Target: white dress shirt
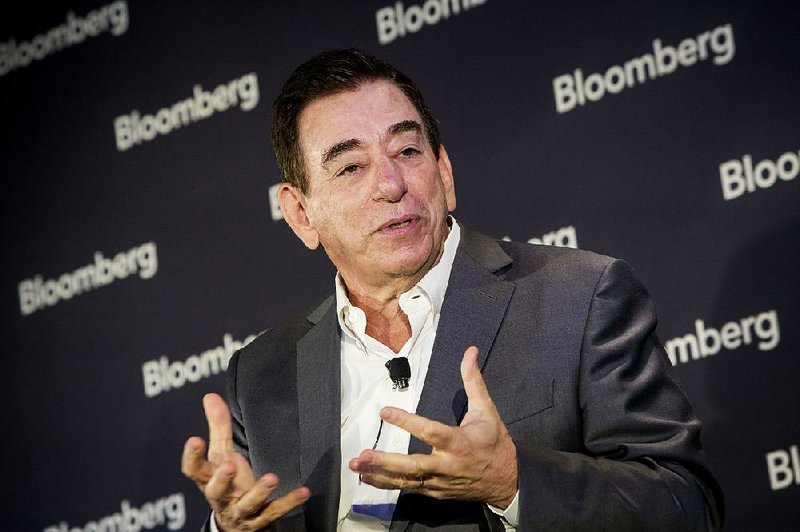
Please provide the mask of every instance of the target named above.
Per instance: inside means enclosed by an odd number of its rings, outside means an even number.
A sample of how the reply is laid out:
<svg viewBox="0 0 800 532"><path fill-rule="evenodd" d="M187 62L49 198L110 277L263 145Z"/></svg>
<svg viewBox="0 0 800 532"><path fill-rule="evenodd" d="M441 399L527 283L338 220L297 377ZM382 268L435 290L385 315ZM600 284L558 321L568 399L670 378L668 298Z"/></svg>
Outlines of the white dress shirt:
<svg viewBox="0 0 800 532"><path fill-rule="evenodd" d="M365 333L366 321L364 312L350 303L340 277L336 276L336 292L337 314L342 331L341 350L341 490L337 529L349 531L388 530L391 519L400 491L378 489L359 482L358 475L349 470L348 461L358 456L362 450L373 448L380 427L381 433L375 448L390 453L408 453L410 434L388 423L380 424L379 411L386 406L394 406L415 413L427 371L443 301L460 236L458 225L454 222L444 244L444 249L439 261L416 285L400 296L399 305L408 318L411 326L411 336L397 354ZM408 388L403 390L395 389L385 364L394 357L406 357L412 370Z"/></svg>

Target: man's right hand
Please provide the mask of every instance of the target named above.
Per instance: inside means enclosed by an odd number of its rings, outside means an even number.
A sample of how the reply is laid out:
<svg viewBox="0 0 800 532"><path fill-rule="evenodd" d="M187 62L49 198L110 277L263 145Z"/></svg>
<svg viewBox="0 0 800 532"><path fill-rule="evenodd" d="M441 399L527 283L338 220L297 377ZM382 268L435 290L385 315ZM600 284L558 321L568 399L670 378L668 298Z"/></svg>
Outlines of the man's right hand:
<svg viewBox="0 0 800 532"><path fill-rule="evenodd" d="M208 454L206 459L206 445L202 438L192 437L187 440L182 457L182 473L196 483L213 509L217 526L221 531L258 530L265 529L296 507L307 501L311 493L307 487L297 488L280 498L270 501L269 498L277 487L279 480L275 474L267 473L257 481L249 464L233 447L231 418L225 401L218 394L207 394L202 400L209 428L209 439Z"/></svg>

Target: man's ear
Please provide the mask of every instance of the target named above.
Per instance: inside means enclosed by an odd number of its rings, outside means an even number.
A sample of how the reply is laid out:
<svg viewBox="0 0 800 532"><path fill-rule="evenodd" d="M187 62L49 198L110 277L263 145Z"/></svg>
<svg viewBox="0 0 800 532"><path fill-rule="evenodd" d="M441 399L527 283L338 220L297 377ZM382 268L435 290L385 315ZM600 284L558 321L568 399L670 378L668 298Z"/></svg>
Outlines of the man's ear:
<svg viewBox="0 0 800 532"><path fill-rule="evenodd" d="M319 236L317 230L310 222L306 213L306 199L304 194L295 186L285 182L281 184L278 193L278 198L281 211L285 220L297 236L304 244L308 248L314 250L319 246Z"/></svg>
<svg viewBox="0 0 800 532"><path fill-rule="evenodd" d="M444 146L440 144L438 164L440 174L444 188L448 211L451 212L455 210L456 206L456 200L454 180L451 162Z"/></svg>

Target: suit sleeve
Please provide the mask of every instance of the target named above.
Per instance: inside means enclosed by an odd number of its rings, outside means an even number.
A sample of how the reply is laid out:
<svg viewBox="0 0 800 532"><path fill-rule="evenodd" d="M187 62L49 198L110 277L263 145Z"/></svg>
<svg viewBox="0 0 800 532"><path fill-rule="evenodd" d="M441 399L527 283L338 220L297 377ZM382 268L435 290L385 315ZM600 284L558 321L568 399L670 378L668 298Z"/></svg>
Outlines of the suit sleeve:
<svg viewBox="0 0 800 532"><path fill-rule="evenodd" d="M613 261L608 264L597 282L586 319L580 355L579 401L585 451L578 453L557 451L517 442L520 498L519 530L715 530L721 526L723 507L721 491L706 466L700 439L700 425L683 393L671 373L671 366L655 333L657 319L651 299L629 266L622 261Z"/></svg>
<svg viewBox="0 0 800 532"><path fill-rule="evenodd" d="M237 378L239 359L241 355L241 351L237 351L230 360L227 372L226 391L226 398L231 415L233 439L234 448L250 463L249 449L242 418L242 413L239 405L237 391Z"/></svg>

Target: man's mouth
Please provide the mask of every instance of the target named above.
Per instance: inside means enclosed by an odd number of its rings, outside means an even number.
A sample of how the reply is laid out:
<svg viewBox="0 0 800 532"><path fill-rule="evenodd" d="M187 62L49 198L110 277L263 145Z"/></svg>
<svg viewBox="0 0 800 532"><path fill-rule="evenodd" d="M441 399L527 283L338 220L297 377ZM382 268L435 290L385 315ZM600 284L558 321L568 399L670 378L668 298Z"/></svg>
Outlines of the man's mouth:
<svg viewBox="0 0 800 532"><path fill-rule="evenodd" d="M389 221L383 224L379 229L379 231L391 230L395 230L402 229L414 223L418 219L414 216L407 217L400 217Z"/></svg>

